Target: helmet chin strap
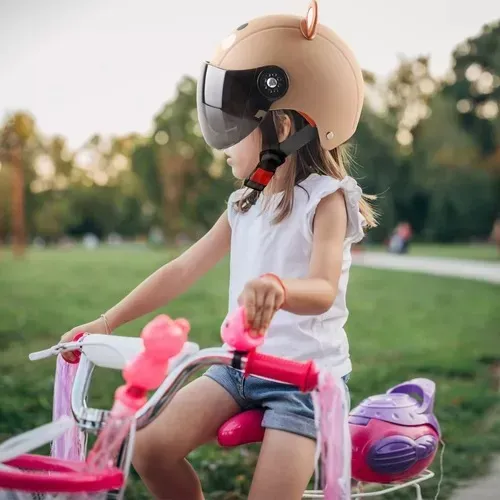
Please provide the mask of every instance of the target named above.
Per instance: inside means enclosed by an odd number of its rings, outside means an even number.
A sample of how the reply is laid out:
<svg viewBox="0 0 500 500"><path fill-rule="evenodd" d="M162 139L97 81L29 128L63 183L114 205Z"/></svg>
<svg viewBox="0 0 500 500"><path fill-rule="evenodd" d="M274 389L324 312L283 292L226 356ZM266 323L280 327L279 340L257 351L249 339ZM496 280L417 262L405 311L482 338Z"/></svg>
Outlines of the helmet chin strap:
<svg viewBox="0 0 500 500"><path fill-rule="evenodd" d="M317 128L309 124L304 127L281 143L279 142L272 114L270 111L264 118L259 126L262 134L262 150L260 154L260 161L250 176L244 181L244 185L261 193L272 179L278 167L283 164L288 156L294 153L316 138L318 133Z"/></svg>

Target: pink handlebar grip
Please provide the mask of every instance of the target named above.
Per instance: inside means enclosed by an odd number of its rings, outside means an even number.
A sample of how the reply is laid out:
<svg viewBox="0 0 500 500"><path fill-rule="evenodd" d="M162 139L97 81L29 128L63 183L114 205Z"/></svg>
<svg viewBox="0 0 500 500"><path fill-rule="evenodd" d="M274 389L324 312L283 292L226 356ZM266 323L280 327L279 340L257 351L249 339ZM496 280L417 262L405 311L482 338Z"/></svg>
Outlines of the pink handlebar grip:
<svg viewBox="0 0 500 500"><path fill-rule="evenodd" d="M245 375L256 375L281 382L288 383L298 387L303 392L309 392L315 389L318 384L318 370L313 361L304 362L300 362L260 353L252 351L248 354L245 369Z"/></svg>

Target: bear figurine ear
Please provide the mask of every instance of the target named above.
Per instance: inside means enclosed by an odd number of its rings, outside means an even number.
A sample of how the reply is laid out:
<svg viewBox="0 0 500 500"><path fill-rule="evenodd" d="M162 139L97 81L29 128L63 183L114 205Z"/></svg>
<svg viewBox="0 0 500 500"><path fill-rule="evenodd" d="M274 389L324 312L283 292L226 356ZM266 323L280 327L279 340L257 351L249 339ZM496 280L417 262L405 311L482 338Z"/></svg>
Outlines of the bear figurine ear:
<svg viewBox="0 0 500 500"><path fill-rule="evenodd" d="M188 320L184 318L179 318L175 320L175 324L181 329L183 333L188 334L190 331L190 324Z"/></svg>
<svg viewBox="0 0 500 500"><path fill-rule="evenodd" d="M306 17L301 20L300 27L301 31L303 35L306 39L311 40L315 37L317 33L318 15L318 7L317 0L311 0L306 15Z"/></svg>

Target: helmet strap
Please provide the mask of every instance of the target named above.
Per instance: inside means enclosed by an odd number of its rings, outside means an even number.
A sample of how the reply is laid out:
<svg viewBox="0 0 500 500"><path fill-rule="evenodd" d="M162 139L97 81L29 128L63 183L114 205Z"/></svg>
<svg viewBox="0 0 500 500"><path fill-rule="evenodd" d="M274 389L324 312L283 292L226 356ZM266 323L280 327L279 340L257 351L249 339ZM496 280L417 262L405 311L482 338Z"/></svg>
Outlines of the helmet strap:
<svg viewBox="0 0 500 500"><path fill-rule="evenodd" d="M278 167L283 164L288 156L294 153L316 138L318 133L317 128L309 124L290 136L281 143L279 142L272 114L270 111L264 118L259 126L262 134L262 150L260 154L260 160L256 167L250 176L244 181L244 185L261 193L272 179Z"/></svg>

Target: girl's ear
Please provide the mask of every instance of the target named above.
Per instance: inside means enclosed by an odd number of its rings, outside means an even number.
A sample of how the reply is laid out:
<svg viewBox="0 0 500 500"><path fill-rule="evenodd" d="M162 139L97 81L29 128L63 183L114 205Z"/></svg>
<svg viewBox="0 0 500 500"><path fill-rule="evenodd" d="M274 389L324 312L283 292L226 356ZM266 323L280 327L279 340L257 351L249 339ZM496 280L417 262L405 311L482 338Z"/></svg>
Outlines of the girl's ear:
<svg viewBox="0 0 500 500"><path fill-rule="evenodd" d="M286 138L287 139L291 132L292 123L290 118L287 114L283 114L280 118L279 126L278 135L279 142L283 142Z"/></svg>

